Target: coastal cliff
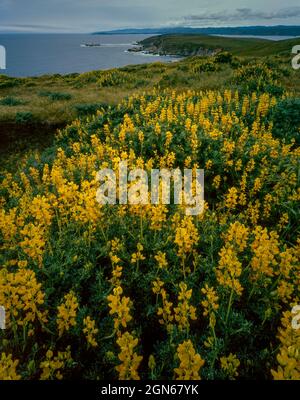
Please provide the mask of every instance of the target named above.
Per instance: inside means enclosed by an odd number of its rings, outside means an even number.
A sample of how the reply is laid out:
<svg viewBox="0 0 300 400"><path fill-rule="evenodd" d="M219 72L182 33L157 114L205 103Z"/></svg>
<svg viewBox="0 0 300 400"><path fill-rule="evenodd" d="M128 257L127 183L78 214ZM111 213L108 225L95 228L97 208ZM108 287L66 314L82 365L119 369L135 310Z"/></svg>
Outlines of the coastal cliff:
<svg viewBox="0 0 300 400"><path fill-rule="evenodd" d="M200 43L197 41L183 41L174 40L177 36L169 35L164 35L162 36L157 36L145 39L139 43L139 50L148 53L152 54L156 54L162 56L168 55L173 56L185 57L190 56L212 56L223 50L220 46L208 45L204 43Z"/></svg>

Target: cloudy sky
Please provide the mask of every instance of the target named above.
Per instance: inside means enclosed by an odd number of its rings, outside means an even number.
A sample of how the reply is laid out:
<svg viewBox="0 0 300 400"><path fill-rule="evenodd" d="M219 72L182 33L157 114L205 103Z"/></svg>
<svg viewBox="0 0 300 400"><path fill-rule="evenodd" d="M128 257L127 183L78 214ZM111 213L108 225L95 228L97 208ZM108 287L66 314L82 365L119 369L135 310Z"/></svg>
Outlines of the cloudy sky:
<svg viewBox="0 0 300 400"><path fill-rule="evenodd" d="M300 11L299 0L247 0L121 0L0 0L0 31L55 32L89 32L121 28L135 27L186 26L198 27L205 26L232 26L255 25L300 25Z"/></svg>

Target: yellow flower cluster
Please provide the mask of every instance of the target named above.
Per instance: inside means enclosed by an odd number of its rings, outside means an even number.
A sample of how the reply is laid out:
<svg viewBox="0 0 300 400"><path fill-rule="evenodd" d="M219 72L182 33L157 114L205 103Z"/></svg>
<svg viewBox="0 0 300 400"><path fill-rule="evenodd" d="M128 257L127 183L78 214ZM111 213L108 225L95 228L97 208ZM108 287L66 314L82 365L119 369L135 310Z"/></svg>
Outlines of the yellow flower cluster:
<svg viewBox="0 0 300 400"><path fill-rule="evenodd" d="M131 259L131 263L133 263L134 264L139 262L145 260L145 258L142 253L143 249L143 245L139 243L137 245L137 252L132 254Z"/></svg>
<svg viewBox="0 0 300 400"><path fill-rule="evenodd" d="M77 310L79 305L76 297L73 291L70 291L69 293L65 295L62 304L58 306L57 323L59 335L59 338L65 331L67 332L72 327L76 326L76 322Z"/></svg>
<svg viewBox="0 0 300 400"><path fill-rule="evenodd" d="M277 292L280 299L285 303L290 303L293 298L298 301L300 300L299 289L299 278L296 277L299 276L300 256L300 252L295 248L287 248L282 252L280 254L279 269L278 273L279 277ZM300 247L298 244L298 248Z"/></svg>
<svg viewBox="0 0 300 400"><path fill-rule="evenodd" d="M168 265L168 263L166 258L166 254L160 251L154 256L154 257L158 264L158 267L162 269L167 267Z"/></svg>
<svg viewBox="0 0 300 400"><path fill-rule="evenodd" d="M57 356L54 356L53 350L49 349L46 354L45 360L40 363L40 367L42 371L40 379L43 380L51 380L53 379L62 380L63 378L62 370L66 367L66 365L70 364L72 361L70 346L68 346L66 351L62 352L58 351Z"/></svg>
<svg viewBox="0 0 300 400"><path fill-rule="evenodd" d="M242 294L243 288L240 283L239 279L241 275L242 271L242 265L238 259L236 253L232 245L227 245L221 249L219 254L220 258L216 272L216 276L218 281L220 285L230 289L234 291L239 296Z"/></svg>
<svg viewBox="0 0 300 400"><path fill-rule="evenodd" d="M121 279L122 275L123 267L118 265L114 265L113 267L112 274L112 278L110 280L113 286L117 287L121 285Z"/></svg>
<svg viewBox="0 0 300 400"><path fill-rule="evenodd" d="M198 243L199 237L197 228L195 226L191 217L186 216L181 220L180 224L176 230L175 234L175 238L174 242L178 247L178 257L184 257L191 252L194 246Z"/></svg>
<svg viewBox="0 0 300 400"><path fill-rule="evenodd" d="M165 283L158 279L158 280L154 281L152 289L153 293L157 295L161 295L162 301L162 307L158 307L157 311L157 315L162 318L159 319L159 323L163 325L166 325L167 330L170 331L173 329L173 323L174 319L173 310L173 303L168 300L168 296L166 291L163 287Z"/></svg>
<svg viewBox="0 0 300 400"><path fill-rule="evenodd" d="M118 264L121 263L121 260L117 254L121 249L122 245L119 239L115 238L110 242L111 248L109 254L109 256L111 260L113 268L112 273L112 277L110 281L114 287L122 286L121 285L121 280L123 269L124 268Z"/></svg>
<svg viewBox="0 0 300 400"><path fill-rule="evenodd" d="M230 188L227 195L226 194L225 204L228 209L235 209L238 203L238 192L237 188L233 187L231 188Z"/></svg>
<svg viewBox="0 0 300 400"><path fill-rule="evenodd" d="M204 316L211 315L209 314L213 313L218 310L219 306L218 302L219 298L216 293L215 289L213 287L209 287L206 283L205 285L201 290L201 292L205 295L206 299L201 302L201 306L202 305L204 310L203 315Z"/></svg>
<svg viewBox="0 0 300 400"><path fill-rule="evenodd" d="M129 297L122 296L123 290L121 286L113 288L113 294L107 295L107 299L109 302L110 311L110 315L114 315L114 329L119 332L120 327L126 328L128 323L132 320L132 316L130 314L130 310L132 303Z"/></svg>
<svg viewBox="0 0 300 400"><path fill-rule="evenodd" d="M7 355L4 353L1 354L0 363L0 381L9 380L20 380L21 376L17 373L16 369L19 363L19 361L17 360L13 360L12 356L11 354Z"/></svg>
<svg viewBox="0 0 300 400"><path fill-rule="evenodd" d="M116 366L116 369L119 374L119 380L128 380L132 379L135 380L139 380L140 378L137 371L141 362L143 357L138 355L134 350L138 343L138 339L133 337L129 332L125 332L118 338L117 343L121 350L118 356L121 363L120 365Z"/></svg>
<svg viewBox="0 0 300 400"><path fill-rule="evenodd" d="M281 325L278 336L280 341L280 351L277 356L278 366L277 370L271 370L272 375L275 380L300 380L300 329L294 329L292 325L292 319L293 317L291 311L287 311L283 313L281 321Z"/></svg>
<svg viewBox="0 0 300 400"><path fill-rule="evenodd" d="M86 316L88 317L84 318L83 323L84 327L83 332L89 345L93 347L97 347L98 345L96 340L95 337L99 331L95 326L95 324L96 324L94 320L92 320L90 316Z"/></svg>
<svg viewBox="0 0 300 400"><path fill-rule="evenodd" d="M35 273L33 271L21 268L14 273L9 272L5 269L0 270L0 304L6 309L7 326L8 328L15 324L15 323L20 326L25 326L29 323L33 323L37 320L43 323L47 323L46 312L41 310L41 306L43 306L45 296L41 289L41 284L37 282Z"/></svg>
<svg viewBox="0 0 300 400"><path fill-rule="evenodd" d="M199 373L201 369L205 362L201 357L195 350L191 341L192 340L186 340L178 346L177 351L177 355L180 361L179 367L174 369L175 374L177 380L200 380L201 378Z"/></svg>
<svg viewBox="0 0 300 400"><path fill-rule="evenodd" d="M225 240L229 242L236 247L237 250L241 252L247 247L247 243L249 236L249 229L243 224L238 221L231 223L226 235L225 236Z"/></svg>
<svg viewBox="0 0 300 400"><path fill-rule="evenodd" d="M255 238L252 243L251 248L254 254L251 261L251 265L253 272L254 277L258 278L264 275L272 277L275 273L274 269L277 264L276 256L280 253L279 252L278 234L274 231L268 233L267 229L260 226L257 226L254 231Z"/></svg>
<svg viewBox="0 0 300 400"><path fill-rule="evenodd" d="M240 362L237 357L237 356L231 353L230 353L228 357L222 357L220 358L221 368L230 379L235 379L238 375L238 367L240 366Z"/></svg>
<svg viewBox="0 0 300 400"><path fill-rule="evenodd" d="M35 225L32 223L28 223L30 224L23 226L25 227L19 231L23 237L23 239L20 243L21 248L23 249L24 253L30 257L34 260L38 261L41 266L43 253L46 242L44 236L44 228L39 225Z"/></svg>
<svg viewBox="0 0 300 400"><path fill-rule="evenodd" d="M180 330L188 330L190 325L189 323L189 319L193 320L197 320L196 313L196 308L189 304L192 294L192 289L188 290L187 289L187 285L183 282L182 281L179 285L180 291L178 297L178 303L177 307L174 308L175 318L175 319L178 324Z"/></svg>

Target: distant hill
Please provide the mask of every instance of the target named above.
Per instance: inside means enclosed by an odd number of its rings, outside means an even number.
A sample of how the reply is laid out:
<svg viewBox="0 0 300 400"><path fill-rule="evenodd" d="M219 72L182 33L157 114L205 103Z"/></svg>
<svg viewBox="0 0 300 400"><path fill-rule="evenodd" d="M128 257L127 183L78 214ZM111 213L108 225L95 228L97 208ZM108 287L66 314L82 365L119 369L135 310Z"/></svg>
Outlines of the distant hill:
<svg viewBox="0 0 300 400"><path fill-rule="evenodd" d="M300 26L291 26L280 25L276 26L254 26L232 27L215 27L201 28L179 27L153 28L146 28L142 29L136 28L114 30L108 31L96 32L93 34L150 34L154 35L165 34L193 34L216 35L243 35L266 36L300 36Z"/></svg>
<svg viewBox="0 0 300 400"><path fill-rule="evenodd" d="M185 56L202 55L209 55L221 51L228 51L237 56L242 56L261 57L271 55L290 55L294 45L300 44L300 40L298 38L275 41L257 38L233 38L218 36L198 35L194 34L192 35L182 34L180 35L164 35L154 36L143 40L139 43L144 51L151 53L163 55Z"/></svg>

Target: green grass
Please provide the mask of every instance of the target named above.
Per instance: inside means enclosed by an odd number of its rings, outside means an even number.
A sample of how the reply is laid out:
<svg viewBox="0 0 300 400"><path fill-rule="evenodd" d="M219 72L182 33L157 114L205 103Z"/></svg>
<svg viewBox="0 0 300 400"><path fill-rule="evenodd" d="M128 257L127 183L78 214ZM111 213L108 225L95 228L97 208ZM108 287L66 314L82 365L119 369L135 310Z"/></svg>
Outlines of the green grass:
<svg viewBox="0 0 300 400"><path fill-rule="evenodd" d="M185 55L187 50L191 54L200 48L215 50L221 49L224 51L228 51L237 56L250 57L260 57L282 55L286 56L290 54L293 46L299 44L300 39L291 39L279 41L273 41L264 39L250 38L232 38L217 36L191 35L162 35L145 39L141 43L146 50L150 49L154 46L160 49L160 52L164 54Z"/></svg>

